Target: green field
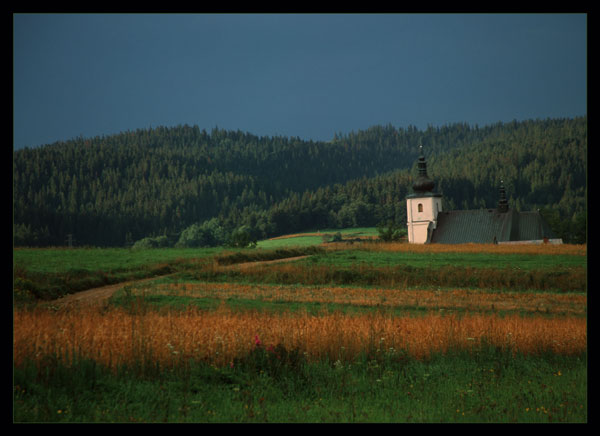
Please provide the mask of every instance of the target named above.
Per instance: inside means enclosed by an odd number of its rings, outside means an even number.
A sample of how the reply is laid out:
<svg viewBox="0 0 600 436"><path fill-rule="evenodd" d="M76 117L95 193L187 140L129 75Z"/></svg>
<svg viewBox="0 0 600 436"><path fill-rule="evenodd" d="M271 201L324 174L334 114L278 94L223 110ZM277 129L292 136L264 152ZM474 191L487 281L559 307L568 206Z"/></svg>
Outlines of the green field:
<svg viewBox="0 0 600 436"><path fill-rule="evenodd" d="M14 376L14 422L93 422L259 423L514 423L587 422L587 366L585 356L510 357L489 349L474 359L469 355L438 356L426 362L379 362L365 357L350 364L333 362L307 363L291 360L278 365L256 356L251 356L234 368L217 368L199 363L182 370L143 375L130 368L114 375L89 361L82 361L75 367L68 368L55 364L44 373L32 366L16 369Z"/></svg>
<svg viewBox="0 0 600 436"><path fill-rule="evenodd" d="M315 256L310 262L318 264L344 266L354 266L362 264L377 267L402 265L418 268L438 268L446 266L478 268L516 268L527 270L546 268L559 268L582 267L586 265L586 258L581 256L557 255L523 254L466 253L444 253L376 252L357 249L349 249L342 251Z"/></svg>
<svg viewBox="0 0 600 436"><path fill-rule="evenodd" d="M23 248L13 250L13 265L34 273L65 273L71 270L79 270L113 272L144 270L160 264L171 263L179 259L188 259L203 258L221 252L222 248L183 249L169 248L136 250L125 248L74 248L70 249L64 248L30 249Z"/></svg>
<svg viewBox="0 0 600 436"><path fill-rule="evenodd" d="M473 352L456 350L422 359L412 358L407 350L367 349L351 359L308 360L297 349L281 347L275 355L260 347L236 359L231 366L219 366L205 360L192 360L166 368L146 363L123 364L116 372L72 349L75 360L68 363L61 354L32 358L13 368L13 421L18 422L330 422L486 422L587 422L587 351L561 355L547 350L526 354L483 343ZM306 235L259 242L257 248L240 250L224 249L14 249L14 311L49 310L59 316L63 310L46 303L51 298L104 284L155 276L151 283L123 286L102 310L107 311L123 309L139 318L153 312L186 317L187 308L194 307L207 314L227 308L232 314L296 314L310 320L332 313L344 317L367 316L372 320L424 316L431 313L476 314L563 320L587 317L587 309L576 302L587 294L587 256L556 252L539 254L480 252L420 250L391 251L359 243L326 248L322 236ZM493 297L505 302L534 301L532 307L520 306L505 310L491 309L475 300ZM374 235L375 229L352 229L340 232L345 240ZM394 298L403 298L404 293L422 293L422 301L386 304ZM458 287L473 296L472 302L451 298ZM347 288L348 300L335 300L332 296L344 294ZM361 298L379 291L371 302ZM446 305L438 306L430 298L439 298ZM266 260L284 260L274 264L260 264ZM284 262L302 255L302 259Z"/></svg>
<svg viewBox="0 0 600 436"><path fill-rule="evenodd" d="M308 232L277 238L260 241L257 244L257 248L268 249L274 249L294 247L316 246L333 239L338 233L343 240L363 238L378 238L378 231L374 228L353 228L349 229L331 229L319 230L312 232Z"/></svg>

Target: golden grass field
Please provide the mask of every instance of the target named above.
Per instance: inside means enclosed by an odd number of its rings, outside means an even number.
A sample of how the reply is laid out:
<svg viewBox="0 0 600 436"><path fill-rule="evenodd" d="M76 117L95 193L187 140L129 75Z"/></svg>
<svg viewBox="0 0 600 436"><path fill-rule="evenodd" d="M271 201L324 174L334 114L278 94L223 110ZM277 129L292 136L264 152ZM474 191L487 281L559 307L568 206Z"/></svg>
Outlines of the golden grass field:
<svg viewBox="0 0 600 436"><path fill-rule="evenodd" d="M491 292L485 289L456 289L434 290L346 287L194 282L155 284L151 288L134 287L133 296L151 292L155 294L220 299L258 299L264 301L333 303L382 308L368 313L345 314L331 311L316 315L305 312L232 311L224 304L216 310L201 310L191 306L184 310L148 310L143 304L136 308L82 307L54 311L41 307L34 309L14 309L14 327L13 346L15 366L29 359L37 360L50 355L60 356L67 361L74 356L93 359L112 368L142 360L166 367L191 358L219 365L228 365L251 350L257 337L266 345L282 344L288 349L298 349L310 359L351 359L366 351L403 351L417 358L455 349L468 350L486 344L525 353L549 352L573 355L585 351L587 346L587 296L580 293L518 292ZM586 246L486 245L485 250L502 253L530 253L586 255ZM481 246L420 246L404 244L374 244L377 250L445 251L468 250L482 251ZM386 307L423 309L420 314L392 315Z"/></svg>
<svg viewBox="0 0 600 436"><path fill-rule="evenodd" d="M379 314L348 315L332 313L315 316L304 313L271 314L257 311L235 312L223 307L214 311L202 311L191 308L178 312L142 311L136 314L129 310L89 307L68 311L53 312L41 309L36 311L14 311L14 361L17 365L25 359L54 354L66 358L75 353L111 367L146 359L165 367L186 358L208 361L217 365L226 365L251 350L257 335L264 344L281 344L290 349L297 348L311 358L336 360L340 358L352 359L366 350L407 350L413 357L422 358L433 352L445 352L451 349L475 347L483 343L524 353L553 352L561 354L572 354L584 351L587 345L587 327L585 317L525 317L517 315L475 314L459 315L438 313L402 317Z"/></svg>
<svg viewBox="0 0 600 436"><path fill-rule="evenodd" d="M587 244L476 244L472 243L460 244L410 244L403 242L397 242L385 243L375 242L370 244L363 244L360 248L366 250L400 252L427 253L483 253L506 254L533 254L556 255L568 255L587 256ZM332 249L347 249L347 245L343 243L332 243L327 245Z"/></svg>

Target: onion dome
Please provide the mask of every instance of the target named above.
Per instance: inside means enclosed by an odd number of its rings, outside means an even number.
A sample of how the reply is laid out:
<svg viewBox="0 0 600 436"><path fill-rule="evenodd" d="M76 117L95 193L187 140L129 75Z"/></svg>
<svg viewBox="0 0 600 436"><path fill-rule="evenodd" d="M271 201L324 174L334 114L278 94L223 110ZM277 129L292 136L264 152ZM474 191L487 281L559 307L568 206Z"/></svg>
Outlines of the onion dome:
<svg viewBox="0 0 600 436"><path fill-rule="evenodd" d="M429 192L433 191L435 184L427 175L427 165L424 157L422 153L422 145L421 147L421 154L418 161L418 176L413 185L413 189L416 193L420 194Z"/></svg>

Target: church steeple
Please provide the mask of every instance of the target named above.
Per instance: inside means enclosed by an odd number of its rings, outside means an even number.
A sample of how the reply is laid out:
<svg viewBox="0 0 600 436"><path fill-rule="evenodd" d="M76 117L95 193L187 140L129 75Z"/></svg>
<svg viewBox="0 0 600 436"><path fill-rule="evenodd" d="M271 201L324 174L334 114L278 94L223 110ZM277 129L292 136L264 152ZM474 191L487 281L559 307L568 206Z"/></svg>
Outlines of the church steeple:
<svg viewBox="0 0 600 436"><path fill-rule="evenodd" d="M413 184L414 193L410 194L406 197L407 205L407 226L409 243L429 243L436 228L438 215L442 210L442 195L433 192L435 184L427 175L427 165L421 145L420 150L420 156L418 162L418 175Z"/></svg>
<svg viewBox="0 0 600 436"><path fill-rule="evenodd" d="M506 192L502 181L501 180L500 193L500 198L497 209L499 213L504 213L508 211L508 202L506 198Z"/></svg>
<svg viewBox="0 0 600 436"><path fill-rule="evenodd" d="M427 175L427 164L425 158L423 154L422 145L420 147L420 156L418 162L418 176L413 185L413 190L418 194L423 194L428 192L432 192L435 184Z"/></svg>

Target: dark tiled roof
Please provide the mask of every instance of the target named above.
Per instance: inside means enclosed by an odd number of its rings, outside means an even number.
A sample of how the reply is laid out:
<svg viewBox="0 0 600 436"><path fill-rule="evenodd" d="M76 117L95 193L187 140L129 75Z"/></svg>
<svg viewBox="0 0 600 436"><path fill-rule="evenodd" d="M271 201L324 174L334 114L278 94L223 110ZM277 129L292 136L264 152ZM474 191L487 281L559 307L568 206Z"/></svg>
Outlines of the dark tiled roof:
<svg viewBox="0 0 600 436"><path fill-rule="evenodd" d="M438 216L437 227L433 232L430 243L446 243L450 244L467 243L486 243L529 240L540 240L545 237L554 238L551 231L538 212L520 212L510 209L503 214L496 209L475 210L439 212Z"/></svg>
<svg viewBox="0 0 600 436"><path fill-rule="evenodd" d="M518 231L518 236L516 240L537 240L545 238L556 238L549 226L538 212L519 212Z"/></svg>

